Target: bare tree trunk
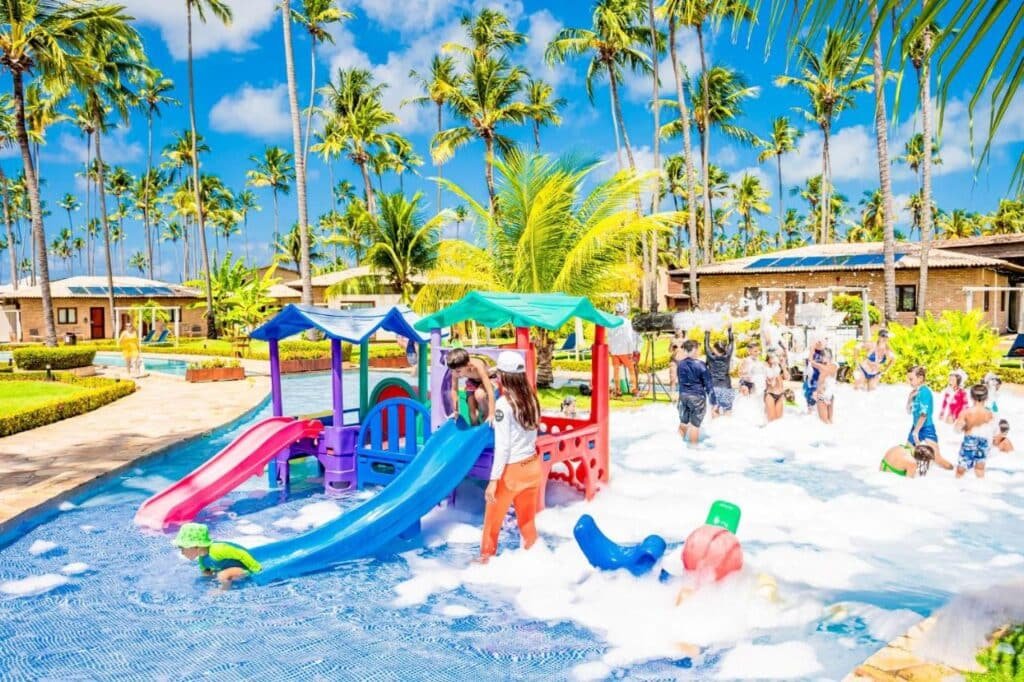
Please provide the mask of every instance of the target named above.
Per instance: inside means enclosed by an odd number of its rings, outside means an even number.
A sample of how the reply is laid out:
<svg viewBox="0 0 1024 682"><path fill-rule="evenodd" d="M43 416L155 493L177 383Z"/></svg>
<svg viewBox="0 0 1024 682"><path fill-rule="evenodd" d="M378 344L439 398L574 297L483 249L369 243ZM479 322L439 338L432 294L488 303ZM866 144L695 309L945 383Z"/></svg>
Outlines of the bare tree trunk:
<svg viewBox="0 0 1024 682"><path fill-rule="evenodd" d="M615 93L610 89L610 96L611 112L613 127L614 137L616 148L617 169L621 171L624 167L620 137L619 119L616 112Z"/></svg>
<svg viewBox="0 0 1024 682"><path fill-rule="evenodd" d="M660 145L659 66L658 36L655 21L655 11L654 0L648 0L648 16L652 47L652 63L653 67L652 82L652 101L654 132L653 139L653 161L654 167L658 174L651 205L651 214L656 213L660 202L662 182L661 178ZM650 311L655 312L658 308L658 230L652 230L649 234L649 264L650 280L648 284L650 290L649 297Z"/></svg>
<svg viewBox="0 0 1024 682"><path fill-rule="evenodd" d="M23 75L21 71L12 69L13 93L16 133L24 167L26 189L29 201L32 230L32 238L38 261L38 270L45 330L45 344L52 347L57 345L56 329L50 287L49 271L38 181L32 158L25 120L25 112Z"/></svg>
<svg viewBox="0 0 1024 682"><path fill-rule="evenodd" d="M309 104L306 120L306 124L302 149L302 156L304 165L308 167L308 150L309 152L313 108L315 104L316 80L316 41L311 35L311 49L310 53L311 77L311 86Z"/></svg>
<svg viewBox="0 0 1024 682"><path fill-rule="evenodd" d="M496 195L493 174L493 159L494 143L493 139L489 137L485 137L485 176L489 198L489 207L492 218L496 215Z"/></svg>
<svg viewBox="0 0 1024 682"><path fill-rule="evenodd" d="M930 77L930 63L932 44L932 32L926 28L922 35L924 55L920 72L920 96L922 112L922 131L923 143L921 173L920 264L917 304L917 316L923 318L927 307L929 252L931 245L933 224L931 175L932 153L932 135ZM927 0L922 0L922 9L927 10Z"/></svg>
<svg viewBox="0 0 1024 682"><path fill-rule="evenodd" d="M207 308L206 312L207 332L207 338L216 339L218 334L212 295L212 284L211 275L205 230L205 218L202 202L198 154L197 147L197 130L195 108L194 75L192 48L192 3L186 0L188 62L189 108L190 127L192 136L191 143L194 200L196 206L197 228L204 272L205 291Z"/></svg>
<svg viewBox="0 0 1024 682"><path fill-rule="evenodd" d="M539 124L535 119L532 125L536 151L539 152L541 147L540 140L539 128Z"/></svg>
<svg viewBox="0 0 1024 682"><path fill-rule="evenodd" d="M781 154L776 154L777 163L778 179L779 208L778 221L777 243L781 243L783 230L784 210L784 199L781 158Z"/></svg>
<svg viewBox="0 0 1024 682"><path fill-rule="evenodd" d="M703 203L704 209L704 263L711 263L713 255L713 219L711 207L709 168L710 140L710 131L709 122L705 120L705 130L701 131L702 175L704 179ZM704 115L707 119L710 107L710 96L707 83L708 70L706 52L704 46L702 25L696 27L702 70L701 77L703 82L702 93Z"/></svg>
<svg viewBox="0 0 1024 682"><path fill-rule="evenodd" d="M443 103L437 103L437 119L438 133L442 132L443 118ZM438 213L442 211L442 185L439 181L437 184L437 195L436 210ZM443 163L438 162L435 165L437 176L440 181L443 177Z"/></svg>
<svg viewBox="0 0 1024 682"><path fill-rule="evenodd" d="M0 199L2 199L3 216L5 225L9 256L11 277L13 290L17 291L19 287L17 268L17 257L15 245L13 226L10 203L8 179L0 167Z"/></svg>
<svg viewBox="0 0 1024 682"><path fill-rule="evenodd" d="M820 212L821 212L820 221L818 242L823 244L828 242L828 217L830 205L829 168L829 145L830 131L828 125L822 125L823 137L822 166Z"/></svg>
<svg viewBox="0 0 1024 682"><path fill-rule="evenodd" d="M679 63L676 53L676 21L671 17L669 25L669 46L675 81L677 99L683 131L684 152L686 171L686 179L688 202L689 257L688 278L690 305L695 308L699 305L698 299L696 270L698 258L698 243L696 217L697 204L696 195L696 181L692 157L691 132L691 122L690 113L686 103Z"/></svg>
<svg viewBox="0 0 1024 682"><path fill-rule="evenodd" d="M367 211L371 216L375 216L376 212L373 187L366 161L357 161L363 177L365 189L365 195L367 206Z"/></svg>
<svg viewBox="0 0 1024 682"><path fill-rule="evenodd" d="M884 316L885 320L888 324L896 319L895 239L893 201L888 144L887 120L885 94L885 77L882 59L881 37L879 32L875 37L873 48L873 75L875 94L875 115L876 147L883 204L884 235L883 242ZM878 0L873 0L871 8L872 26L878 22Z"/></svg>
<svg viewBox="0 0 1024 682"><path fill-rule="evenodd" d="M148 138L147 165L146 175L143 184L144 193L143 214L148 263L148 272L150 280L154 278L153 244L149 214L149 209L150 191L149 184L151 179L152 163L153 131L152 110L147 108Z"/></svg>

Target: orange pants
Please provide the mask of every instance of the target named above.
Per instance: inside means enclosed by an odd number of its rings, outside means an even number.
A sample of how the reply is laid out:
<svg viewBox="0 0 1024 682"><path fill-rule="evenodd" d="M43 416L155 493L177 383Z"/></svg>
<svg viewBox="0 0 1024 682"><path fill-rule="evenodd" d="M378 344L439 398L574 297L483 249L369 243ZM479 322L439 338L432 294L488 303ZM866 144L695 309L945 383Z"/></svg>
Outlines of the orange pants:
<svg viewBox="0 0 1024 682"><path fill-rule="evenodd" d="M514 507L518 525L522 538L522 546L529 549L538 538L534 520L538 505L539 488L542 471L539 457L535 455L529 459L509 464L505 468L496 486L495 501L487 503L484 517L483 536L481 544L481 556L487 558L496 554L500 529L510 504Z"/></svg>

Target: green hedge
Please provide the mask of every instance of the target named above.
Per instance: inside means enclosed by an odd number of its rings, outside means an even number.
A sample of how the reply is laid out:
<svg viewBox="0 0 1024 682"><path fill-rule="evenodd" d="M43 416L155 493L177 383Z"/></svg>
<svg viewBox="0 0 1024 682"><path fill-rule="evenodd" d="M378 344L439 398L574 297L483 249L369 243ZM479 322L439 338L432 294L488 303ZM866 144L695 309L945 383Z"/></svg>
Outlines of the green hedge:
<svg viewBox="0 0 1024 682"><path fill-rule="evenodd" d="M1003 367L994 367L990 370L995 373L1004 383L1017 384L1024 384L1024 369Z"/></svg>
<svg viewBox="0 0 1024 682"><path fill-rule="evenodd" d="M15 364L19 369L29 371L47 369L48 364L52 370L63 370L84 367L92 365L96 352L95 348L82 348L75 346L52 347L34 346L35 347L18 348L12 351Z"/></svg>
<svg viewBox="0 0 1024 682"><path fill-rule="evenodd" d="M79 386L85 390L68 397L58 398L51 402L31 408L0 416L0 437L35 428L94 410L134 392L136 388L134 382L96 377L78 377L64 372L53 375L58 381ZM0 381L35 381L46 380L46 373L37 373L0 374Z"/></svg>

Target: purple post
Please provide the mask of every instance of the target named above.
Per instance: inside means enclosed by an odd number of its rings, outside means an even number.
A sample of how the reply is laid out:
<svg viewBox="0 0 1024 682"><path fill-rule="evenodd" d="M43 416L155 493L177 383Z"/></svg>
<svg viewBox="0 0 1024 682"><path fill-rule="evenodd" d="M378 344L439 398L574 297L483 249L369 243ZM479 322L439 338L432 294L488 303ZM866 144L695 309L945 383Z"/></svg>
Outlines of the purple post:
<svg viewBox="0 0 1024 682"><path fill-rule="evenodd" d="M431 412L432 430L438 430L447 418L444 406L445 402L442 384L446 369L443 363L441 349L441 329L435 328L430 331L430 359L432 368L431 372L430 387Z"/></svg>
<svg viewBox="0 0 1024 682"><path fill-rule="evenodd" d="M280 364L278 342L275 338L269 341L269 350L271 379L272 411L274 416L283 416Z"/></svg>
<svg viewBox="0 0 1024 682"><path fill-rule="evenodd" d="M331 359L333 411L333 422L334 426L339 428L344 425L342 371L342 348L340 339L331 338Z"/></svg>

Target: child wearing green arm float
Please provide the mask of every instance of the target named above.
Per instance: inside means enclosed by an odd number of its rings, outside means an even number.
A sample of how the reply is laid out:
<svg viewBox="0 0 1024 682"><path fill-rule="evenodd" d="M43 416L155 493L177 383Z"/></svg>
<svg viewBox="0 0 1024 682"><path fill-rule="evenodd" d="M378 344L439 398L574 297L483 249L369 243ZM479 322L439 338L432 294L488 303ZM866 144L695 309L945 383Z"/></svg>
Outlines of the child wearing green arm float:
<svg viewBox="0 0 1024 682"><path fill-rule="evenodd" d="M209 576L215 575L222 589L228 589L234 581L243 579L261 570L261 566L246 549L233 543L211 541L207 525L198 523L186 523L180 528L173 544L180 548L182 555L191 561L196 561L203 574Z"/></svg>

